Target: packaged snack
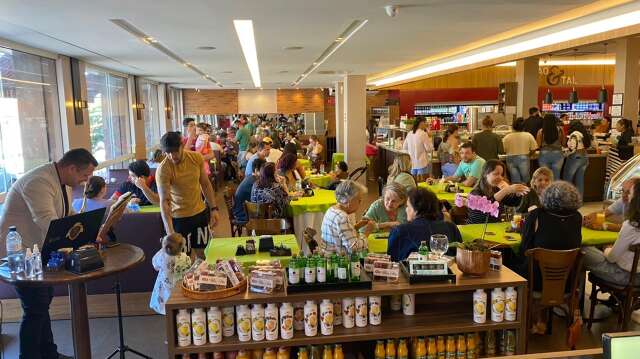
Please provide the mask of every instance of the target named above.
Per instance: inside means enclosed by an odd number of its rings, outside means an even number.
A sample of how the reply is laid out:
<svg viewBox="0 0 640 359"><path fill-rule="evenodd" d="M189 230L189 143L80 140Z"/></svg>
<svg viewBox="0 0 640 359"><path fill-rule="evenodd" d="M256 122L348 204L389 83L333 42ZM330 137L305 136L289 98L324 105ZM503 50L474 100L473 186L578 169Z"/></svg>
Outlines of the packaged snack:
<svg viewBox="0 0 640 359"><path fill-rule="evenodd" d="M380 254L370 253L366 256L364 260L364 267L365 271L370 273L373 272L374 268L374 263L377 261L387 261L387 262L391 260L389 255L385 254Z"/></svg>
<svg viewBox="0 0 640 359"><path fill-rule="evenodd" d="M256 270L252 270L250 274L249 284L249 288L251 292L261 293L265 293L269 294L273 293L275 286L275 276L270 272Z"/></svg>
<svg viewBox="0 0 640 359"><path fill-rule="evenodd" d="M373 265L373 275L375 281L387 281L394 282L399 279L399 268L398 264L394 262L384 261L376 261Z"/></svg>

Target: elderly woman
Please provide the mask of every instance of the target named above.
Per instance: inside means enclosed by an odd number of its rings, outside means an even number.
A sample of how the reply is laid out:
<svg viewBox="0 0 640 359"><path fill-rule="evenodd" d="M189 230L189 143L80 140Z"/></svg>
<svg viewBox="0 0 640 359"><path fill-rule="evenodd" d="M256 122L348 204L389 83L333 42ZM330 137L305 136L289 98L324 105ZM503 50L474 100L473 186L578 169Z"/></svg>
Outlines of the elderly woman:
<svg viewBox="0 0 640 359"><path fill-rule="evenodd" d="M534 171L531 181L531 191L522 197L520 204L516 210L517 213L527 213L541 206L541 199L544 191L554 180L553 173L548 167L541 167Z"/></svg>
<svg viewBox="0 0 640 359"><path fill-rule="evenodd" d="M410 172L411 170L411 159L409 155L405 154L398 154L389 168L389 174L387 179L387 183L395 182L400 184L406 188L407 192L417 187L416 181Z"/></svg>
<svg viewBox="0 0 640 359"><path fill-rule="evenodd" d="M407 222L405 205L407 200L407 192L403 186L395 182L391 182L385 186L382 192L382 197L372 203L363 217L374 222L376 231L383 230L389 230L398 225Z"/></svg>
<svg viewBox="0 0 640 359"><path fill-rule="evenodd" d="M321 227L321 240L319 244L321 252L338 253L353 253L366 249L367 245L366 238L371 231L373 226L371 222L363 220L354 225L348 217L358 211L361 205L366 188L355 181L347 180L340 183L337 187L335 193L337 204L329 208L325 214L323 220ZM359 237L358 228L365 226L364 234L364 238Z"/></svg>
<svg viewBox="0 0 640 359"><path fill-rule="evenodd" d="M450 242L462 242L461 235L456 225L450 222L446 222L442 220L441 206L435 194L427 189L423 188L419 188L409 191L406 207L407 217L408 223L399 225L392 229L389 237L387 253L391 256L394 261L405 260L411 252L417 251L421 241L426 241L429 243L430 236L434 234L445 234L448 238Z"/></svg>

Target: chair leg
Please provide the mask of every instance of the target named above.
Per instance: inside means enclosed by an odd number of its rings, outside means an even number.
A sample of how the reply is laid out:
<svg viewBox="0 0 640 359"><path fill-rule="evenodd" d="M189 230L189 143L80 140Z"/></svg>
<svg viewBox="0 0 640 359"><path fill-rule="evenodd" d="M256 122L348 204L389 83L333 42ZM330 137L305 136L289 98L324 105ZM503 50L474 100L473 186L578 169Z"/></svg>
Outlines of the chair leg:
<svg viewBox="0 0 640 359"><path fill-rule="evenodd" d="M621 330L623 331L627 331L629 322L631 317L631 313L633 301L633 297L632 294L627 292L626 294L625 292L625 300L624 300L621 316L622 314L622 323Z"/></svg>
<svg viewBox="0 0 640 359"><path fill-rule="evenodd" d="M547 317L547 330L545 334L547 335L551 335L552 334L553 316L554 314L553 307L550 307L546 309L548 314Z"/></svg>
<svg viewBox="0 0 640 359"><path fill-rule="evenodd" d="M594 315L595 307L597 303L597 292L598 292L596 284L592 284L592 286L590 298L590 308L588 322L587 327L590 331L591 329L594 318Z"/></svg>

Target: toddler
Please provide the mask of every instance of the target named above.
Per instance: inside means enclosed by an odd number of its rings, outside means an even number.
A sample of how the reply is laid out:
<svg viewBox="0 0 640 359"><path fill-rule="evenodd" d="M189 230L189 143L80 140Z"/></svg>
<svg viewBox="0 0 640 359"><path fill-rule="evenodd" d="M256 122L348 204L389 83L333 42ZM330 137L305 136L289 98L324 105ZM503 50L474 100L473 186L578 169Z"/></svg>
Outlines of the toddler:
<svg viewBox="0 0 640 359"><path fill-rule="evenodd" d="M165 303L169 298L173 289L176 284L180 283L184 274L191 265L191 258L182 251L185 241L184 237L180 233L175 233L162 238L162 247L153 257L152 262L154 269L159 272L152 293L150 303L150 308L161 314L165 315Z"/></svg>

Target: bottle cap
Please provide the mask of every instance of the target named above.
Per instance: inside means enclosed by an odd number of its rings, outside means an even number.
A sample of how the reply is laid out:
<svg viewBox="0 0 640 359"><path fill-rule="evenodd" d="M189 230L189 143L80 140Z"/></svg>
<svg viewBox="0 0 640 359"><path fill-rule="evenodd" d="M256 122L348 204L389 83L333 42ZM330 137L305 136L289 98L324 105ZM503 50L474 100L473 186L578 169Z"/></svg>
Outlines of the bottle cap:
<svg viewBox="0 0 640 359"><path fill-rule="evenodd" d="M8 228L9 232L13 232L17 231L17 230L16 226L11 226Z"/></svg>

